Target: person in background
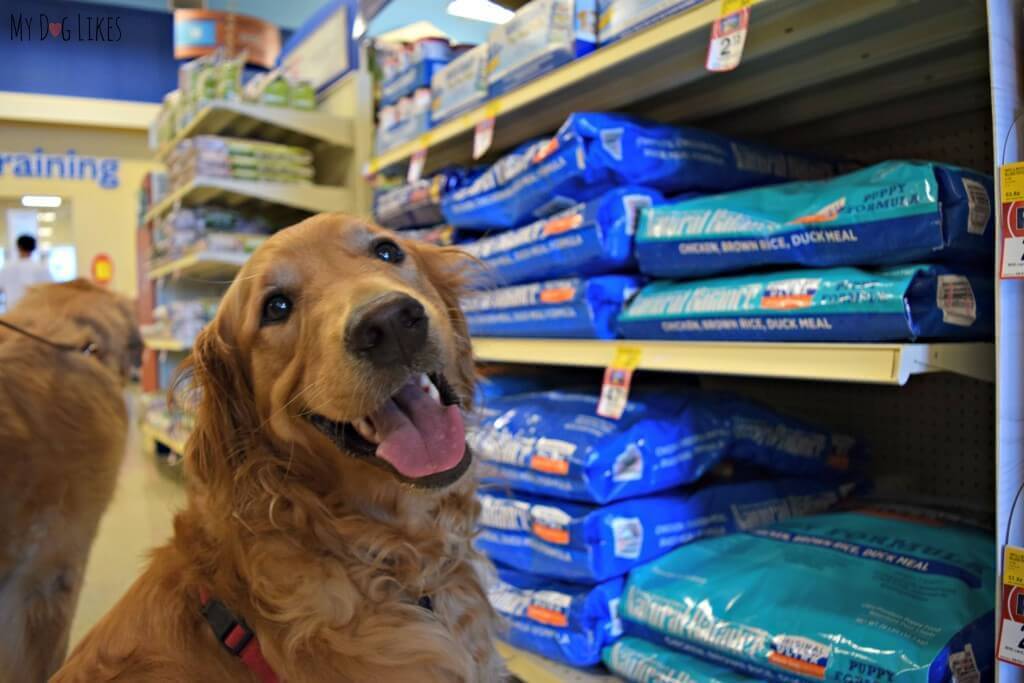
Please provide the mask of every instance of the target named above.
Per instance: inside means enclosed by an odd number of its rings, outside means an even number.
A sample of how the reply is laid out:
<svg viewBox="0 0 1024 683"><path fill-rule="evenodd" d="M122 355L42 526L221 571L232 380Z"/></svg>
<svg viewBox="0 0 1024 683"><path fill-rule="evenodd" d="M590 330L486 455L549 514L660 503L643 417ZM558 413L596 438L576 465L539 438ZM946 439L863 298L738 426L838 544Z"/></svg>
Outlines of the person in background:
<svg viewBox="0 0 1024 683"><path fill-rule="evenodd" d="M10 311L22 297L27 289L31 286L44 283L51 282L52 278L46 265L31 259L36 247L36 240L30 235L20 235L16 242L18 254L16 258L10 260L0 271L0 293L4 295L5 305L3 310Z"/></svg>

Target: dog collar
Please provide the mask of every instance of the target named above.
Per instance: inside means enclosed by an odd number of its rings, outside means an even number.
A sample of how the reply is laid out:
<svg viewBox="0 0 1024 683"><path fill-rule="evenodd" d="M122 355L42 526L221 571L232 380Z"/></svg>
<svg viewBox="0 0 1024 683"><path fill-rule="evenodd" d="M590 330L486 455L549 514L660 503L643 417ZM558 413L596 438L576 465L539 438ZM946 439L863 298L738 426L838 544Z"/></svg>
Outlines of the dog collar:
<svg viewBox="0 0 1024 683"><path fill-rule="evenodd" d="M239 659L257 678L262 683L282 683L263 655L256 635L241 617L237 616L221 602L211 598L206 589L200 589L201 613L216 637L226 650ZM418 606L433 613L432 601L429 595L424 595L417 602Z"/></svg>

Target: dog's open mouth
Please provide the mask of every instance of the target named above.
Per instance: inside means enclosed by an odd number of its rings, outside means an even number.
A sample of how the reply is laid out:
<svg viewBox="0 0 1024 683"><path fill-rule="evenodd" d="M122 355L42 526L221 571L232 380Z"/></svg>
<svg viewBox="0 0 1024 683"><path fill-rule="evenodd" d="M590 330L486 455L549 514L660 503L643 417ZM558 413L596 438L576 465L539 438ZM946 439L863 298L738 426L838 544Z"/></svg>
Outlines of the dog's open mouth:
<svg viewBox="0 0 1024 683"><path fill-rule="evenodd" d="M307 417L315 427L333 441L340 450L371 461L390 470L403 481L419 486L434 488L448 485L459 479L469 466L470 456L465 441L465 430L458 396L442 373L415 376L372 413L354 422L337 422L313 412Z"/></svg>

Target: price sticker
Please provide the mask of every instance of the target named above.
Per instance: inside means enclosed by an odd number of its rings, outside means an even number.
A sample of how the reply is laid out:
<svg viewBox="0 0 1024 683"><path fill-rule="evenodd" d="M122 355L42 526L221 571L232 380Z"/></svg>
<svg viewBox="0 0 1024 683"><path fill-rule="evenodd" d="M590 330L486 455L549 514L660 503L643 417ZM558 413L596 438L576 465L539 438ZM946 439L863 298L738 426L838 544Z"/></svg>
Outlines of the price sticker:
<svg viewBox="0 0 1024 683"><path fill-rule="evenodd" d="M413 152L409 162L407 174L407 180L410 184L421 180L427 156L427 148L423 147Z"/></svg>
<svg viewBox="0 0 1024 683"><path fill-rule="evenodd" d="M741 60L748 31L750 11L747 6L738 11L719 18L712 24L712 32L707 55L706 68L712 72L724 72L733 70L738 66Z"/></svg>
<svg viewBox="0 0 1024 683"><path fill-rule="evenodd" d="M1005 165L1000 168L1001 229L1000 276L1004 279L1024 279L1024 161Z"/></svg>
<svg viewBox="0 0 1024 683"><path fill-rule="evenodd" d="M477 160L484 156L490 148L493 142L493 136L495 124L495 117L489 116L476 123L474 132L473 147L473 159Z"/></svg>
<svg viewBox="0 0 1024 683"><path fill-rule="evenodd" d="M600 416L616 420L620 418L624 412L627 404L633 373L639 365L641 356L641 349L637 347L619 346L616 350L612 362L606 369L603 379L601 393L596 413Z"/></svg>
<svg viewBox="0 0 1024 683"><path fill-rule="evenodd" d="M1000 610L999 633L997 657L1002 661L1024 667L1024 549L1010 546L1004 548L1002 599Z"/></svg>

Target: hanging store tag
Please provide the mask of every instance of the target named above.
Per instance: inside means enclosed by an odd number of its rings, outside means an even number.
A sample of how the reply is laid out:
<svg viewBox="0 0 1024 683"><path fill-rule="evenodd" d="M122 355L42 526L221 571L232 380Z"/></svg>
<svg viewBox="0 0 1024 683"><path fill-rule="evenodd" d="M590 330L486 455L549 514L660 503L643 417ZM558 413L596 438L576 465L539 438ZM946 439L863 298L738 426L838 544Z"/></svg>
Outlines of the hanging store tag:
<svg viewBox="0 0 1024 683"><path fill-rule="evenodd" d="M421 179L427 156L427 148L423 147L413 152L408 165L407 180L410 183L415 183Z"/></svg>
<svg viewBox="0 0 1024 683"><path fill-rule="evenodd" d="M641 349L636 347L618 346L611 364L605 371L597 412L599 416L617 420L622 416L627 404L633 374L639 364L641 355Z"/></svg>
<svg viewBox="0 0 1024 683"><path fill-rule="evenodd" d="M473 149L473 159L477 160L485 155L492 145L495 122L493 115L488 117L476 123L474 132Z"/></svg>
<svg viewBox="0 0 1024 683"><path fill-rule="evenodd" d="M999 660L1019 666L1024 666L1024 549L1007 545L1004 549L1002 599L999 611L999 632L997 656Z"/></svg>
<svg viewBox="0 0 1024 683"><path fill-rule="evenodd" d="M1004 279L1024 279L1024 161L1005 165L1000 168L1000 187L1002 235L1000 277Z"/></svg>
<svg viewBox="0 0 1024 683"><path fill-rule="evenodd" d="M714 72L722 72L734 70L740 64L748 31L750 12L749 7L743 5L741 9L721 17L712 24L712 31L708 51L706 65L707 70ZM730 3L723 2L723 9Z"/></svg>

